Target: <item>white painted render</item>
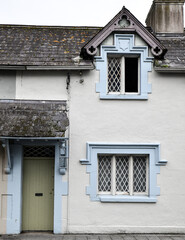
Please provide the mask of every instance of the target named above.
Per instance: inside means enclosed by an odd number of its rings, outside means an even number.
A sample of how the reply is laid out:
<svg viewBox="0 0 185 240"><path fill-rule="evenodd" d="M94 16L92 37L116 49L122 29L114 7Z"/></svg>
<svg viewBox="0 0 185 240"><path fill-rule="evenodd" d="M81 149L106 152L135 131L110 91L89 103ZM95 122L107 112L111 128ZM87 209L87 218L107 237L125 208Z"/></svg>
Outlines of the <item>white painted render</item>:
<svg viewBox="0 0 185 240"><path fill-rule="evenodd" d="M99 72L95 70L91 71L83 71L81 76L79 71L70 72L70 83L68 91L66 87L67 72L59 71L31 71L17 72L16 81L16 99L53 100L67 100L69 112L68 113L70 124L66 137L69 137L69 151L68 174L63 177L64 181L68 181L68 196L61 196L62 209L60 209L62 216L62 229L64 233L106 233L115 232L119 233L130 232L173 233L185 233L185 191L184 184L185 163L184 159L185 153L185 109L184 105L185 99L185 81L184 74L174 74L158 73L153 69L148 75L148 82L152 84L152 93L148 95L148 100L99 100L99 93L96 93L96 85L99 81ZM157 203L104 203L91 201L89 196L86 194L85 189L89 184L89 176L86 172L86 166L80 164L79 160L86 158L86 142L109 143L160 143L161 147L161 159L167 159L168 165L160 167L161 171L158 177L158 184L160 187L160 196L157 196ZM0 186L3 185L4 190L0 187L1 194L6 191L6 181L0 181ZM0 233L4 233L5 226L0 225ZM141 44L140 40L137 39L137 45ZM1 212L1 223L4 224Z"/></svg>
<svg viewBox="0 0 185 240"><path fill-rule="evenodd" d="M152 84L152 94L149 94L149 99L145 101L103 100L99 100L99 94L95 93L95 84L98 80L99 75L97 71L88 72L83 74L84 83L80 84L77 76L71 75L70 98L69 106L70 128L70 160L69 170L70 174L69 183L69 227L68 225L69 232L133 232L185 232L185 208L184 206L185 194L184 184L180 184L184 181L185 164L184 160L185 152L184 144L185 142L185 126L184 122L185 114L184 102L185 98L184 94L185 82L184 75L166 74L158 74L154 70L149 75L149 80ZM161 143L161 159L166 159L168 162L167 166L161 167L161 172L158 176L158 184L161 190L161 194L157 198L157 203L111 203L91 202L88 195L85 196L85 187L89 185L89 177L86 173L86 166L80 165L79 160L86 158L86 141L92 142L123 143Z"/></svg>
<svg viewBox="0 0 185 240"><path fill-rule="evenodd" d="M2 71L1 69L0 74L0 87L1 85L0 92L0 99L13 99L15 98L15 94L16 78L16 71L10 71L12 72L4 70Z"/></svg>
<svg viewBox="0 0 185 240"><path fill-rule="evenodd" d="M17 71L16 80L16 99L30 99L35 100L33 99L42 100L66 100L67 98L66 83L67 74L68 73L64 74L59 71Z"/></svg>

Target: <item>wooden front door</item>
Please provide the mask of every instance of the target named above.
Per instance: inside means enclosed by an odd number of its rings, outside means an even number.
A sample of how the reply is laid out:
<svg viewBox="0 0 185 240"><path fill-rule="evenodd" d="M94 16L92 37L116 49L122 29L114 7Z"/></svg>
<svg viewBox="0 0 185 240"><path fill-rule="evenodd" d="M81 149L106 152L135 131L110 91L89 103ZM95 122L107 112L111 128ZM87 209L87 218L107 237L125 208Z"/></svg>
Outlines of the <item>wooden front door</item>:
<svg viewBox="0 0 185 240"><path fill-rule="evenodd" d="M22 221L22 231L44 231L53 230L53 226L54 192L54 158L44 157L25 157L23 164L23 198Z"/></svg>

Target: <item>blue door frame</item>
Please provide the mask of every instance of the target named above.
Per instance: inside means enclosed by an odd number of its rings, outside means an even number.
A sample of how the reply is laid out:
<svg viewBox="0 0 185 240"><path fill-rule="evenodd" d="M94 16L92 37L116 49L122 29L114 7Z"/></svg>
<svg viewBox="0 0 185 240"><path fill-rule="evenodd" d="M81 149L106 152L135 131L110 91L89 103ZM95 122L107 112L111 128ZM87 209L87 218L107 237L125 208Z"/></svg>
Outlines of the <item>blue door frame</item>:
<svg viewBox="0 0 185 240"><path fill-rule="evenodd" d="M23 152L23 145L54 145L55 147L54 182L54 218L53 231L55 234L62 233L62 196L68 195L68 183L65 181L63 181L63 177L60 170L61 168L61 161L60 163L61 155L61 145L59 139L55 140L50 138L45 140L39 139L22 139L18 141L14 140L13 144L10 144L10 148L11 168L9 175L8 173L7 196L7 215L6 234L19 234L22 230L22 182ZM66 139L65 137L61 139Z"/></svg>

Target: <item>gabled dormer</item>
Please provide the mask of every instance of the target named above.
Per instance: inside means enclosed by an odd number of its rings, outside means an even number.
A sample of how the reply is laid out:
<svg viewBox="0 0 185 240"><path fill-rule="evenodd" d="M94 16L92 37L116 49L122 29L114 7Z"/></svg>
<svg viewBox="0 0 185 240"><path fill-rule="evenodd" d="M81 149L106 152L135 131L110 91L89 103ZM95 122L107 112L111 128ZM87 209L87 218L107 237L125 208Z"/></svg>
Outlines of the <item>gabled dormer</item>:
<svg viewBox="0 0 185 240"><path fill-rule="evenodd" d="M162 59L167 50L154 35L146 28L124 7L123 7L121 11L103 28L82 48L81 55L85 59L94 59L96 64L96 69L100 71L100 81L96 86L96 92L100 92L100 99L134 99L143 100L148 99L148 93L151 93L151 85L148 81L148 72L151 71L153 59L154 58ZM138 38L140 42L138 43Z"/></svg>
<svg viewBox="0 0 185 240"><path fill-rule="evenodd" d="M82 48L82 55L86 56L94 56L96 55L98 46L112 33L119 33L123 34L132 33L137 33L140 37L146 41L146 42L151 48L152 53L154 56L161 57L165 54L166 50L166 49L154 35L145 27L143 25L127 8L123 7L121 11L103 28Z"/></svg>

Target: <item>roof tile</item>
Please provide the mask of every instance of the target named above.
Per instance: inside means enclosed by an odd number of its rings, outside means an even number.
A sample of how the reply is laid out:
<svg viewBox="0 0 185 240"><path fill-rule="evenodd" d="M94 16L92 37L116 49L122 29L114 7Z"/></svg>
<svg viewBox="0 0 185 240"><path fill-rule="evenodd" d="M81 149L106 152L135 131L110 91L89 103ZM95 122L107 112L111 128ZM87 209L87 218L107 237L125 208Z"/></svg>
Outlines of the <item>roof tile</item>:
<svg viewBox="0 0 185 240"><path fill-rule="evenodd" d="M31 66L35 65L44 66L71 66L76 65L72 59L80 55L81 47L92 38L101 28L94 27L48 27L30 26L0 25L0 65L24 65ZM89 65L89 62L86 63Z"/></svg>

